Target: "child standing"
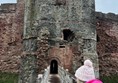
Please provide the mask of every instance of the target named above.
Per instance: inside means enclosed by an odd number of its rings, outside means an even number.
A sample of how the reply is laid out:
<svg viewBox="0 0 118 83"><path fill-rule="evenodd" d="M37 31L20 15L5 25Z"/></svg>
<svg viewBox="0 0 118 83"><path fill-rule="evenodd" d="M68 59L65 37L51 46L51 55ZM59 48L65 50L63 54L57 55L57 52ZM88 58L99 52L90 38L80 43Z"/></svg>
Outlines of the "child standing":
<svg viewBox="0 0 118 83"><path fill-rule="evenodd" d="M95 77L93 66L93 64L89 59L84 61L84 65L78 68L75 73L75 77L77 78L77 83L85 83L85 82L96 78Z"/></svg>

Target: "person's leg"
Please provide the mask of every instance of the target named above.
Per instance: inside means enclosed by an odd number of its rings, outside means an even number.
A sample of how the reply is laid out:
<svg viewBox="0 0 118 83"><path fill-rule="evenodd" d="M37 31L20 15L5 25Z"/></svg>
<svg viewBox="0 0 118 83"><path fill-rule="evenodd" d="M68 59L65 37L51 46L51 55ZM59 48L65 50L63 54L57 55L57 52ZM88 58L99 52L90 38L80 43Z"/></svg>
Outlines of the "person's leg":
<svg viewBox="0 0 118 83"><path fill-rule="evenodd" d="M80 83L80 81L81 80L77 79L77 83Z"/></svg>
<svg viewBox="0 0 118 83"><path fill-rule="evenodd" d="M77 78L77 83L84 83L84 82L78 79Z"/></svg>

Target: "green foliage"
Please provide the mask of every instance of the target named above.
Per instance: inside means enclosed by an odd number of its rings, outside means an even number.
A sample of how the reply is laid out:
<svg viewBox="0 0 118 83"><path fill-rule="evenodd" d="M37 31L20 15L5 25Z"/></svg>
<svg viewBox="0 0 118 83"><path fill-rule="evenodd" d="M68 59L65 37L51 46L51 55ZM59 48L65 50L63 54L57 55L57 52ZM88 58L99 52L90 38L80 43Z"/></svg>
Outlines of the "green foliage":
<svg viewBox="0 0 118 83"><path fill-rule="evenodd" d="M0 72L0 83L18 83L18 74L14 73L12 73Z"/></svg>
<svg viewBox="0 0 118 83"><path fill-rule="evenodd" d="M118 83L118 75L113 75L111 76L102 76L101 79L103 82L104 83Z"/></svg>

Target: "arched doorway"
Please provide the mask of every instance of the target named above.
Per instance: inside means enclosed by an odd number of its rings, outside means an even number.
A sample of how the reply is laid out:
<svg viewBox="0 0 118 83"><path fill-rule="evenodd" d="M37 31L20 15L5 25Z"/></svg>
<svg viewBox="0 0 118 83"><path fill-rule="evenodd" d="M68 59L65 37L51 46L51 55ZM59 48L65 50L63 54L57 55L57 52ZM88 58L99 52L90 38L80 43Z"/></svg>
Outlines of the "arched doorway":
<svg viewBox="0 0 118 83"><path fill-rule="evenodd" d="M57 60L52 60L50 64L50 74L58 74L58 64Z"/></svg>

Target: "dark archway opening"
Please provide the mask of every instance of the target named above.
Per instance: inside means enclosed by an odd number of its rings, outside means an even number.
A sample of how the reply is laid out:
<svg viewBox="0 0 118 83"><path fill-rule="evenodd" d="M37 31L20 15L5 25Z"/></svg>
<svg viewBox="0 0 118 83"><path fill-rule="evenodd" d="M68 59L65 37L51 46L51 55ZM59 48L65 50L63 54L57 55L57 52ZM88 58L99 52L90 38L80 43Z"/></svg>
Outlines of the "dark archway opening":
<svg viewBox="0 0 118 83"><path fill-rule="evenodd" d="M50 74L58 74L58 62L56 60L52 60L50 64Z"/></svg>
<svg viewBox="0 0 118 83"><path fill-rule="evenodd" d="M70 42L73 41L74 37L75 37L73 32L69 29L64 29L63 32L63 39Z"/></svg>

